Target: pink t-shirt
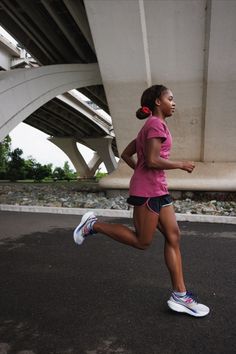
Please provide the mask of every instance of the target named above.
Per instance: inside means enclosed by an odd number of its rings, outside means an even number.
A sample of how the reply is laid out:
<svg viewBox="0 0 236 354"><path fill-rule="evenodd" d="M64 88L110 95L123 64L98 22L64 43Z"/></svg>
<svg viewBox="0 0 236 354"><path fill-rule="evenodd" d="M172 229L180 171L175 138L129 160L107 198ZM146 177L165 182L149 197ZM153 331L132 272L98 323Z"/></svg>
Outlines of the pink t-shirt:
<svg viewBox="0 0 236 354"><path fill-rule="evenodd" d="M152 116L148 118L144 125L138 134L136 141L136 147L137 155L138 159L137 164L130 182L129 194L133 196L153 197L158 196L164 195L169 193L167 184L166 177L164 170L160 170L147 167L145 161L145 147L147 139L156 138L162 138L162 143L160 153L160 157L167 159L169 158L170 151L172 143L172 138L169 130L165 122L156 116Z"/></svg>

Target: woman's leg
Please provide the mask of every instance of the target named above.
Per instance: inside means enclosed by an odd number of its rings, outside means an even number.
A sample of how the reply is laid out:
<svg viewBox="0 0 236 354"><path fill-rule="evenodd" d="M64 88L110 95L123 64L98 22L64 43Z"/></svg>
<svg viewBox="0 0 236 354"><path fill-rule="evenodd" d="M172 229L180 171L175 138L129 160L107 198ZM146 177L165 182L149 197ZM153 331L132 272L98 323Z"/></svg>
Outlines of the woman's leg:
<svg viewBox="0 0 236 354"><path fill-rule="evenodd" d="M165 237L165 246L164 250L165 260L167 266L170 273L173 289L180 292L185 292L186 289L183 276L182 263L182 259L180 249L180 231L177 223L175 214L174 209L172 205L168 206L162 207L160 212L158 228Z"/></svg>
<svg viewBox="0 0 236 354"><path fill-rule="evenodd" d="M146 205L142 205L144 206L134 207L134 214L133 216L134 220L135 232L127 227L123 225L117 224L112 224L104 223L97 221L93 226L94 231L104 234L119 242L126 244L139 249L146 249L150 244L153 238L154 233L158 222L158 215L148 209Z"/></svg>

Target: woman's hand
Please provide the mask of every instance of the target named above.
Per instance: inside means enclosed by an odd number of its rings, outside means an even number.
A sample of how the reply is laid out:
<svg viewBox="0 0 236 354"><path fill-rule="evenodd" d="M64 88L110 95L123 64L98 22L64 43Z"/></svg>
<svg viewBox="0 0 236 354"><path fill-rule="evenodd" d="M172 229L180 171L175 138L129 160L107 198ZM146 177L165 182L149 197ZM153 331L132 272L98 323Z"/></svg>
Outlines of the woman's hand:
<svg viewBox="0 0 236 354"><path fill-rule="evenodd" d="M188 173L192 173L192 171L193 171L195 167L195 163L191 161L184 161L180 163L182 164L181 165L180 169L187 171Z"/></svg>

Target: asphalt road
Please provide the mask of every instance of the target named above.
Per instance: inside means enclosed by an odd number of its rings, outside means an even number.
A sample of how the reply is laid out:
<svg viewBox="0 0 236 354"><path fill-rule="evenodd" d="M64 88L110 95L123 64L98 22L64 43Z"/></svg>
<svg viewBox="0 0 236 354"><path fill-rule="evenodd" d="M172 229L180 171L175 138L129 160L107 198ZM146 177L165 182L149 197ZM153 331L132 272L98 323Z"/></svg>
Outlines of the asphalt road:
<svg viewBox="0 0 236 354"><path fill-rule="evenodd" d="M182 314L176 314L168 309L166 302L170 294L170 282L163 258L163 238L158 232L150 248L146 251L136 250L116 242L102 235L90 236L81 247L76 246L72 239L72 232L79 220L78 216L8 212L0 212L0 272L1 276L0 305L0 354L111 354L143 354L236 353L236 310L235 290L236 270L236 225L194 223L180 222L182 233L182 251L186 282L189 290L197 293L200 300L212 309L208 317L198 319ZM131 223L128 219L105 219L111 222Z"/></svg>

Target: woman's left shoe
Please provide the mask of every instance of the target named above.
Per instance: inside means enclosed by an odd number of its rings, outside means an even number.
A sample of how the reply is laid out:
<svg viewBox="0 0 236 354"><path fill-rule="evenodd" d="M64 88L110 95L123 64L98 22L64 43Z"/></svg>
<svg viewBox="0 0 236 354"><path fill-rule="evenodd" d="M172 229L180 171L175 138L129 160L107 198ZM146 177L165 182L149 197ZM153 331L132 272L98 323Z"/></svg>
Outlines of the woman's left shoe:
<svg viewBox="0 0 236 354"><path fill-rule="evenodd" d="M80 246L83 242L85 237L89 235L97 233L93 230L93 226L97 219L96 214L95 216L94 212L88 212L84 214L79 225L78 225L74 231L73 235L75 243L79 244Z"/></svg>
<svg viewBox="0 0 236 354"><path fill-rule="evenodd" d="M197 317L203 317L209 314L210 310L207 306L199 303L195 300L193 295L192 293L187 291L186 295L182 296L178 296L173 292L170 298L167 302L168 305L170 309L177 312L186 313L192 316Z"/></svg>

